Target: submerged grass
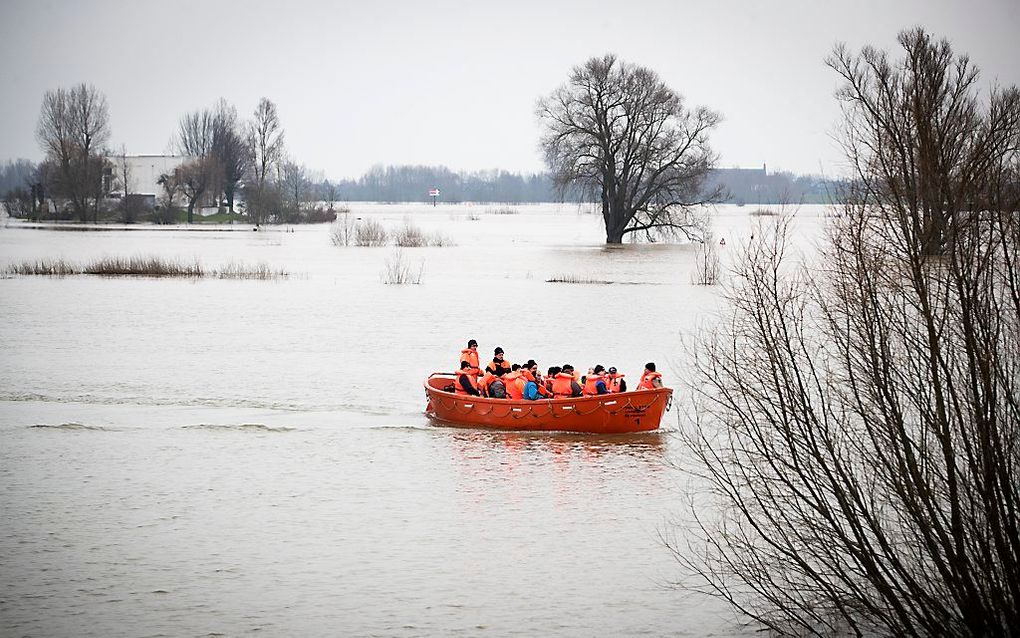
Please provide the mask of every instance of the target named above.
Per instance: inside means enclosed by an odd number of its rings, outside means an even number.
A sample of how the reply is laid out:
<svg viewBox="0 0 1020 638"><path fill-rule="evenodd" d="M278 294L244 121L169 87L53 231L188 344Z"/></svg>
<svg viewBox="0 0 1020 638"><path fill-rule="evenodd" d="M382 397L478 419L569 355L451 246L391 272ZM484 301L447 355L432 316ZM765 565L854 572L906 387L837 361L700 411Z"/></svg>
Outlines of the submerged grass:
<svg viewBox="0 0 1020 638"><path fill-rule="evenodd" d="M8 267L7 273L13 275L65 276L78 275L92 275L114 277L120 276L188 278L215 277L227 279L253 279L268 280L288 277L288 273L281 269L272 269L265 262L250 266L234 262L220 269L205 269L198 260L189 262L152 256L133 256L131 257L103 257L81 264L62 259L43 259L23 262Z"/></svg>
<svg viewBox="0 0 1020 638"><path fill-rule="evenodd" d="M273 269L263 262L250 266L245 265L238 262L232 262L215 272L216 276L222 279L238 279L271 280L289 277L289 273L282 269Z"/></svg>
<svg viewBox="0 0 1020 638"><path fill-rule="evenodd" d="M569 274L561 274L550 277L545 281L548 283L558 283L581 284L612 284L613 282L606 280L600 280L587 277Z"/></svg>
<svg viewBox="0 0 1020 638"><path fill-rule="evenodd" d="M16 275L40 275L61 276L79 274L75 266L63 259L38 259L40 260L28 261L8 267L7 274Z"/></svg>
<svg viewBox="0 0 1020 638"><path fill-rule="evenodd" d="M485 212L490 215L516 215L521 212L515 207L510 205L505 205L501 206L487 208Z"/></svg>

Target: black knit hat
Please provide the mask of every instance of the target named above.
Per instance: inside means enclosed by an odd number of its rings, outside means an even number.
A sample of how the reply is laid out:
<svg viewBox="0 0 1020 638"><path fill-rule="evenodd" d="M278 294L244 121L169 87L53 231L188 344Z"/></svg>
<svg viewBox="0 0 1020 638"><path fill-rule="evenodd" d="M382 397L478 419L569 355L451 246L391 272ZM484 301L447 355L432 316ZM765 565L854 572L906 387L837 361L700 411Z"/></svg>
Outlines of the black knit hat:
<svg viewBox="0 0 1020 638"><path fill-rule="evenodd" d="M504 354L504 350L500 347L496 347L494 350L494 355L497 354Z"/></svg>

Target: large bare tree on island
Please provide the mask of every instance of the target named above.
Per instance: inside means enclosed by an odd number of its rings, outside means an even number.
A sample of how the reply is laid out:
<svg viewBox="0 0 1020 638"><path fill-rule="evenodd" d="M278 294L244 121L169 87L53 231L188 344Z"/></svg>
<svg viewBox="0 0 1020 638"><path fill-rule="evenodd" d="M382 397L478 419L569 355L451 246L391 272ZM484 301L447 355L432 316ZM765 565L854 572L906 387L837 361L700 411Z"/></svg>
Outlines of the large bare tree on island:
<svg viewBox="0 0 1020 638"><path fill-rule="evenodd" d="M719 115L703 107L689 109L680 95L664 84L654 71L607 56L593 58L573 69L568 82L540 101L537 110L543 129L541 145L555 182L560 189L581 188L600 200L608 244L620 244L625 235L635 232L681 234L689 238L700 238L700 220L694 213L698 207L718 199L719 191L705 192L705 179L717 158L708 144L708 135L721 119Z"/></svg>
<svg viewBox="0 0 1020 638"><path fill-rule="evenodd" d="M856 56L839 46L828 61L846 83L837 96L845 105L847 151L856 172L840 214L832 217L820 264L787 264L787 223L782 220L752 240L732 282L732 317L715 330L696 359L701 402L683 434L720 509L708 516L704 501L692 511L700 524L700 542L672 545L699 585L780 634L1016 636L1020 625L1020 92L1014 87L978 94L976 69L946 43L916 29L899 34L904 56L898 61L871 47Z"/></svg>
<svg viewBox="0 0 1020 638"><path fill-rule="evenodd" d="M67 198L81 222L87 222L90 210L97 221L99 204L104 194L103 177L108 166L103 149L110 136L109 111L106 97L92 85L81 83L69 89L60 88L45 92L36 131L36 137L53 169L49 171L56 183L50 185L50 191Z"/></svg>

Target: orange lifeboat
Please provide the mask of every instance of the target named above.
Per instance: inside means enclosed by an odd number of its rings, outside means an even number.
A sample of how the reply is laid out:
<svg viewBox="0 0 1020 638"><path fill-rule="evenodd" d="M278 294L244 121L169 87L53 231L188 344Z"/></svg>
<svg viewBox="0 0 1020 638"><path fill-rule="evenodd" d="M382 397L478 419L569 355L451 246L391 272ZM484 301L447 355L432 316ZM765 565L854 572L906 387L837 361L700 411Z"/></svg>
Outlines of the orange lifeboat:
<svg viewBox="0 0 1020 638"><path fill-rule="evenodd" d="M584 397L529 400L498 399L454 394L455 375L448 373L432 373L424 384L428 401L426 415L446 425L521 431L549 431L610 434L644 432L658 429L663 414L671 406L672 388L660 388Z"/></svg>

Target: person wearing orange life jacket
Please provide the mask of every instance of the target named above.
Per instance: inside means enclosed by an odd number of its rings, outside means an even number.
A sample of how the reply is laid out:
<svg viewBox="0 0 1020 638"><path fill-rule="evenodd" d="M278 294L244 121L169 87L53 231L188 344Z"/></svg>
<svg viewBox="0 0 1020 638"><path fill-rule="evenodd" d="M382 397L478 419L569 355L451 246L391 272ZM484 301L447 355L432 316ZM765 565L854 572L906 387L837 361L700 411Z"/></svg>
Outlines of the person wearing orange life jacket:
<svg viewBox="0 0 1020 638"><path fill-rule="evenodd" d="M485 371L478 383L480 392L482 396L486 397L490 396L489 388L493 381L499 377L488 371Z"/></svg>
<svg viewBox="0 0 1020 638"><path fill-rule="evenodd" d="M466 361L474 368L479 368L479 361L477 349L477 341L473 339L468 341L467 348L463 349L460 354L460 362L464 362Z"/></svg>
<svg viewBox="0 0 1020 638"><path fill-rule="evenodd" d="M526 383L520 365L514 363L511 368L511 372L503 376L507 397L513 400L523 400L523 394Z"/></svg>
<svg viewBox="0 0 1020 638"><path fill-rule="evenodd" d="M616 366L612 366L608 369L606 382L610 393L619 393L627 391L627 386L622 374L618 374Z"/></svg>
<svg viewBox="0 0 1020 638"><path fill-rule="evenodd" d="M550 396L553 396L553 381L556 375L562 371L562 368L558 366L553 366L548 369L547 374L543 378L544 385Z"/></svg>
<svg viewBox="0 0 1020 638"><path fill-rule="evenodd" d="M498 376L504 375L509 373L513 370L510 362L505 360L504 355L504 350L500 347L495 347L494 354L492 361L486 366L486 371L489 371Z"/></svg>
<svg viewBox="0 0 1020 638"><path fill-rule="evenodd" d="M609 390L606 383L605 368L599 364L592 369L591 373L586 376L585 383L583 389L583 395L590 396L608 394Z"/></svg>
<svg viewBox="0 0 1020 638"><path fill-rule="evenodd" d="M471 367L470 363L466 361L461 361L461 367L456 376L456 381L454 389L455 394L461 395L480 396L478 384L478 379L479 369Z"/></svg>
<svg viewBox="0 0 1020 638"><path fill-rule="evenodd" d="M488 383L488 395L490 398L501 399L507 398L506 384L502 376L496 376Z"/></svg>
<svg viewBox="0 0 1020 638"><path fill-rule="evenodd" d="M583 394L581 388L576 379L573 367L569 364L565 364L561 367L561 371L554 375L552 382L552 391L555 398L579 397Z"/></svg>
<svg viewBox="0 0 1020 638"><path fill-rule="evenodd" d="M639 390L647 390L651 389L662 388L663 386L661 379L662 375L656 371L656 367L654 362L649 362L646 365L640 381L636 389Z"/></svg>
<svg viewBox="0 0 1020 638"><path fill-rule="evenodd" d="M523 391L523 398L527 400L536 400L552 397L551 393L547 390L541 377L537 363L533 359L529 359L526 365L522 369L522 374L525 380L525 385Z"/></svg>

